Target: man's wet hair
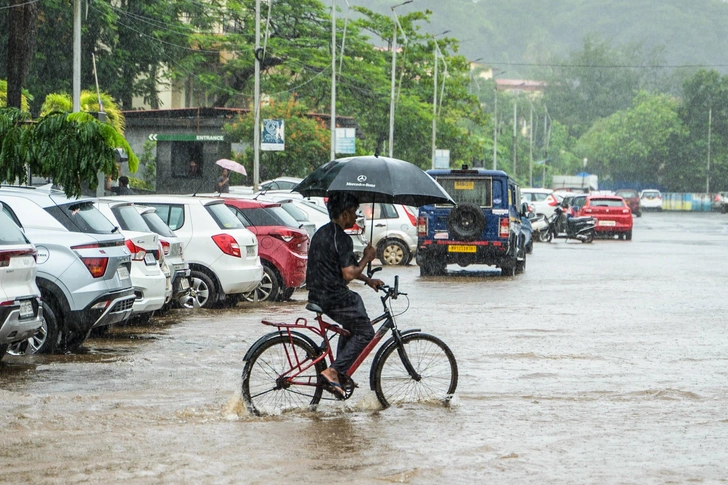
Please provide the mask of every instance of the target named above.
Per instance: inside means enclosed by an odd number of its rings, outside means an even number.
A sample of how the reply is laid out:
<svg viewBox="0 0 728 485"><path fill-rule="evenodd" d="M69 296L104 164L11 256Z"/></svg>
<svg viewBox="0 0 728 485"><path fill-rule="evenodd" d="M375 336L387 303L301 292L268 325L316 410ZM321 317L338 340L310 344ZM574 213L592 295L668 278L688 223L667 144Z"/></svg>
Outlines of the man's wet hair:
<svg viewBox="0 0 728 485"><path fill-rule="evenodd" d="M358 199L353 194L346 192L335 192L327 199L327 207L329 215L332 220L337 218L345 211L349 209L358 207L359 205Z"/></svg>
<svg viewBox="0 0 728 485"><path fill-rule="evenodd" d="M120 184L122 184L126 186L129 184L129 180L128 177L124 176L120 176L119 179Z"/></svg>

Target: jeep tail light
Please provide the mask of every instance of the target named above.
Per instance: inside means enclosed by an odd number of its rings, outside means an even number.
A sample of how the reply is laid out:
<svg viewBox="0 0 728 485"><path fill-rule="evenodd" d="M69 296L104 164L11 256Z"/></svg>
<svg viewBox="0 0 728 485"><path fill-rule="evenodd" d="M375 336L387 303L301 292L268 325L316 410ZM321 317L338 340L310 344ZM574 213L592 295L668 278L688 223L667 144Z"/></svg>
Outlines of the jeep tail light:
<svg viewBox="0 0 728 485"><path fill-rule="evenodd" d="M131 253L131 257L132 261L143 261L147 252L144 249L136 245L128 238L125 242L126 246Z"/></svg>
<svg viewBox="0 0 728 485"><path fill-rule="evenodd" d="M33 256L34 259L37 259L37 252L31 248L26 250L12 250L0 251L0 267L5 267L9 266L11 258L21 256Z"/></svg>
<svg viewBox="0 0 728 485"><path fill-rule="evenodd" d="M236 257L241 257L240 247L234 237L228 234L220 234L212 236L213 240L223 253Z"/></svg>
<svg viewBox="0 0 728 485"><path fill-rule="evenodd" d="M406 206L402 206L412 225L413 226L417 226L417 221L416 214L412 213L410 209Z"/></svg>
<svg viewBox="0 0 728 485"><path fill-rule="evenodd" d="M170 254L170 243L166 241L160 240L162 247L163 252L165 256Z"/></svg>
<svg viewBox="0 0 728 485"><path fill-rule="evenodd" d="M423 216L419 216L417 220L417 229L418 237L426 237L428 233L428 222L427 218Z"/></svg>
<svg viewBox="0 0 728 485"><path fill-rule="evenodd" d="M509 237L510 229L510 222L508 218L502 218L500 219L499 230L499 237L504 238L505 238Z"/></svg>
<svg viewBox="0 0 728 485"><path fill-rule="evenodd" d="M82 261L89 271L94 278L100 278L105 274L108 263L108 258L102 257L81 257Z"/></svg>
<svg viewBox="0 0 728 485"><path fill-rule="evenodd" d="M546 199L547 203L548 201L549 206L553 206L551 207L558 205L559 203L553 195L548 195Z"/></svg>

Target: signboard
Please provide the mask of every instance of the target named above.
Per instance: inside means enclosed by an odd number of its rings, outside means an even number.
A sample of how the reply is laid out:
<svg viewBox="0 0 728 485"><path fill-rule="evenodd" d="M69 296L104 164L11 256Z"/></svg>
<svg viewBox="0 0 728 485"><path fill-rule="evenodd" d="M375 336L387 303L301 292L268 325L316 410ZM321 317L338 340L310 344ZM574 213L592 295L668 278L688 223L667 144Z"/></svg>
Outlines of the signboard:
<svg viewBox="0 0 728 485"><path fill-rule="evenodd" d="M436 149L435 152L434 168L439 169L448 169L450 166L450 150L442 149Z"/></svg>
<svg viewBox="0 0 728 485"><path fill-rule="evenodd" d="M336 136L335 140L336 146L336 153L347 154L355 154L355 128L336 128Z"/></svg>
<svg viewBox="0 0 728 485"><path fill-rule="evenodd" d="M261 134L261 150L266 151L285 151L284 132L284 120L280 119L264 119Z"/></svg>
<svg viewBox="0 0 728 485"><path fill-rule="evenodd" d="M188 134L158 134L149 134L147 138L151 141L178 141L201 142L221 142L225 141L224 136L226 135L210 135Z"/></svg>

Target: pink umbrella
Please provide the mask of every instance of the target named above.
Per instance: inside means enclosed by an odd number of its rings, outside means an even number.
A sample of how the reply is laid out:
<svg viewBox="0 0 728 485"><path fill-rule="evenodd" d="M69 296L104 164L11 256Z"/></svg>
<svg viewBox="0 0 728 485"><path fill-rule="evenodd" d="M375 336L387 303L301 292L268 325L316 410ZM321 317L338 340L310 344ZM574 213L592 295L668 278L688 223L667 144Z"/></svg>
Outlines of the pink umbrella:
<svg viewBox="0 0 728 485"><path fill-rule="evenodd" d="M243 165L235 161L228 159L220 159L215 162L217 165L232 171L243 174L244 175L248 175Z"/></svg>

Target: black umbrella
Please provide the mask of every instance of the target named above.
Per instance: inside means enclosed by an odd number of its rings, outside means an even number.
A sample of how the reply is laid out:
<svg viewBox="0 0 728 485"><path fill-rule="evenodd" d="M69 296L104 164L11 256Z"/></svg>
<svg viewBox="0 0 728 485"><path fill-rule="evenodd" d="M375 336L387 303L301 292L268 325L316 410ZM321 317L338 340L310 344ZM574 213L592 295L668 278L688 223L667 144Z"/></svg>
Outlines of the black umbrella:
<svg viewBox="0 0 728 485"><path fill-rule="evenodd" d="M316 196L325 197L334 192L349 192L356 196L360 203L385 203L400 204L417 207L435 203L455 203L442 187L428 174L414 164L398 159L374 156L357 156L330 161L312 172L291 190L308 197ZM372 273L370 263L368 273ZM372 238L374 225L372 223Z"/></svg>
<svg viewBox="0 0 728 485"><path fill-rule="evenodd" d="M308 197L315 196L325 197L334 192L349 192L356 196L360 203L376 202L400 204L417 207L435 203L455 203L445 190L429 175L412 163L392 158L372 156L359 156L333 160L316 169L292 190Z"/></svg>

